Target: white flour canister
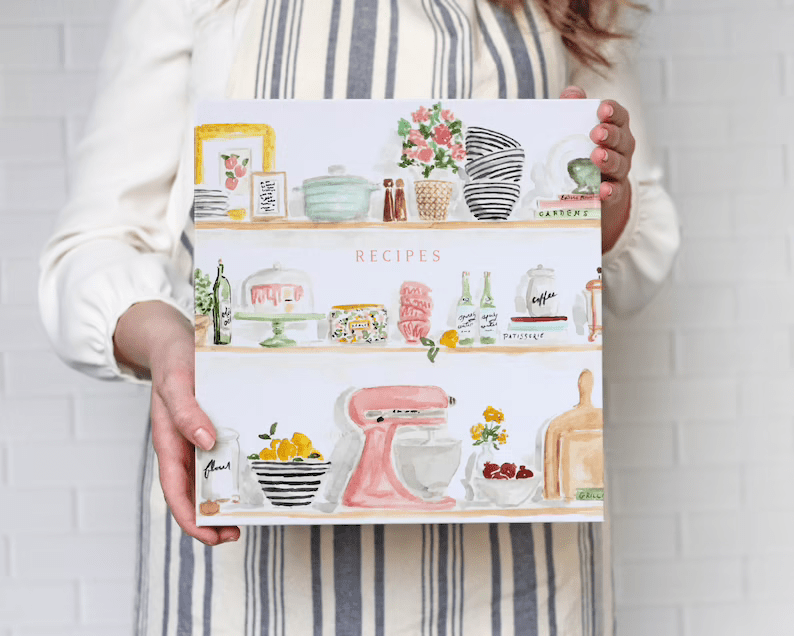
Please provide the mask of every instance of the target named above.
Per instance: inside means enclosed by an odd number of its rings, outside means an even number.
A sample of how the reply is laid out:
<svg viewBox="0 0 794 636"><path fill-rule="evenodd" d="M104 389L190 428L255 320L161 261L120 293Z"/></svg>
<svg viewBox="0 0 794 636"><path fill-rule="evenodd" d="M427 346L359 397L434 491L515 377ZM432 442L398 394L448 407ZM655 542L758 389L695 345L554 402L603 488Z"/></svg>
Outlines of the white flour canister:
<svg viewBox="0 0 794 636"><path fill-rule="evenodd" d="M216 443L210 451L199 450L197 454L197 472L198 490L201 503L208 501L225 501L240 502L238 478L240 448L239 443L239 432L226 428L216 428Z"/></svg>

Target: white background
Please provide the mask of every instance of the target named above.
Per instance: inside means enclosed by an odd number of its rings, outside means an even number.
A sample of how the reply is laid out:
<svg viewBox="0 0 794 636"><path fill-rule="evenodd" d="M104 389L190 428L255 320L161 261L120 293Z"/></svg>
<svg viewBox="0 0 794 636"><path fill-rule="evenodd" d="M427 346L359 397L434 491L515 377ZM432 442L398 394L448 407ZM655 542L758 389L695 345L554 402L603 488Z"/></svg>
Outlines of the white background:
<svg viewBox="0 0 794 636"><path fill-rule="evenodd" d="M679 206L685 241L673 277L651 306L630 320L610 320L607 336L608 455L613 496L619 636L728 636L790 633L794 615L794 499L786 493L794 478L793 338L794 156L794 6L791 0L647 0L654 10L641 39L644 94L671 190ZM133 572L135 477L148 404L145 389L97 383L65 368L50 351L39 324L35 304L36 258L67 192L68 162L94 90L96 66L113 0L0 0L0 496L0 636L126 636L130 633ZM69 458L69 470L51 470Z"/></svg>

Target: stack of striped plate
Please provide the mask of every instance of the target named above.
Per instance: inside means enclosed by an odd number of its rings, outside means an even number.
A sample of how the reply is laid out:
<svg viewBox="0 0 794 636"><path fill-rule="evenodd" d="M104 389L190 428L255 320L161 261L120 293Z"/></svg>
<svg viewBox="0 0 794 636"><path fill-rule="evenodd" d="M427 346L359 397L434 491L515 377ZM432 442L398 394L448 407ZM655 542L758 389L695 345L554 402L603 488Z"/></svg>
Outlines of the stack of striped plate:
<svg viewBox="0 0 794 636"><path fill-rule="evenodd" d="M194 219L199 220L228 219L227 211L229 211L228 194L220 190L195 187L194 192Z"/></svg>

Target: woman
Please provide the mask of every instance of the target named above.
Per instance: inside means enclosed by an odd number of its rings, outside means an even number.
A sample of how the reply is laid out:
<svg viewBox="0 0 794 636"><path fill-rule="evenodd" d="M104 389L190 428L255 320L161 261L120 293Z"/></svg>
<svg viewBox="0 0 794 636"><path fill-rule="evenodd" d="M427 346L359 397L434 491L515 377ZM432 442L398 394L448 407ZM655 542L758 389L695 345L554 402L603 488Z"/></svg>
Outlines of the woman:
<svg viewBox="0 0 794 636"><path fill-rule="evenodd" d="M194 365L189 211L192 197L192 108L200 98L511 98L604 97L591 137L599 146L590 157L602 170L604 273L608 304L616 312L631 312L646 303L668 272L678 241L675 213L659 181L638 116L639 99L630 66L612 20L621 0L533 0L527 4L505 0L123 0L108 48L100 94L77 158L73 194L42 259L41 304L45 324L59 354L72 366L98 378L152 381L151 439L143 466L137 634L450 634L602 634L611 631L611 599L600 526L586 524L296 528L196 528L192 496L193 445L208 449L214 444L214 429L193 398ZM160 485L151 476L159 465Z"/></svg>

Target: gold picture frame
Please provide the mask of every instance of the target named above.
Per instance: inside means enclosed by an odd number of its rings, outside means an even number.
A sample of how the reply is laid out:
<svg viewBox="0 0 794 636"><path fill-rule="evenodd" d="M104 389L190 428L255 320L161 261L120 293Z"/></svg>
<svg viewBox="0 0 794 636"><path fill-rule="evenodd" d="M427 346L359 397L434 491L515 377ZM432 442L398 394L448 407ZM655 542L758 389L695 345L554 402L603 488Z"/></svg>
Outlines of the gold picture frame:
<svg viewBox="0 0 794 636"><path fill-rule="evenodd" d="M275 167L275 131L267 124L239 124L208 124L195 127L195 141L194 152L195 166L194 181L196 185L202 184L204 179L203 170L203 142L214 140L231 140L258 137L262 137L263 165L252 172L257 171L271 172Z"/></svg>

